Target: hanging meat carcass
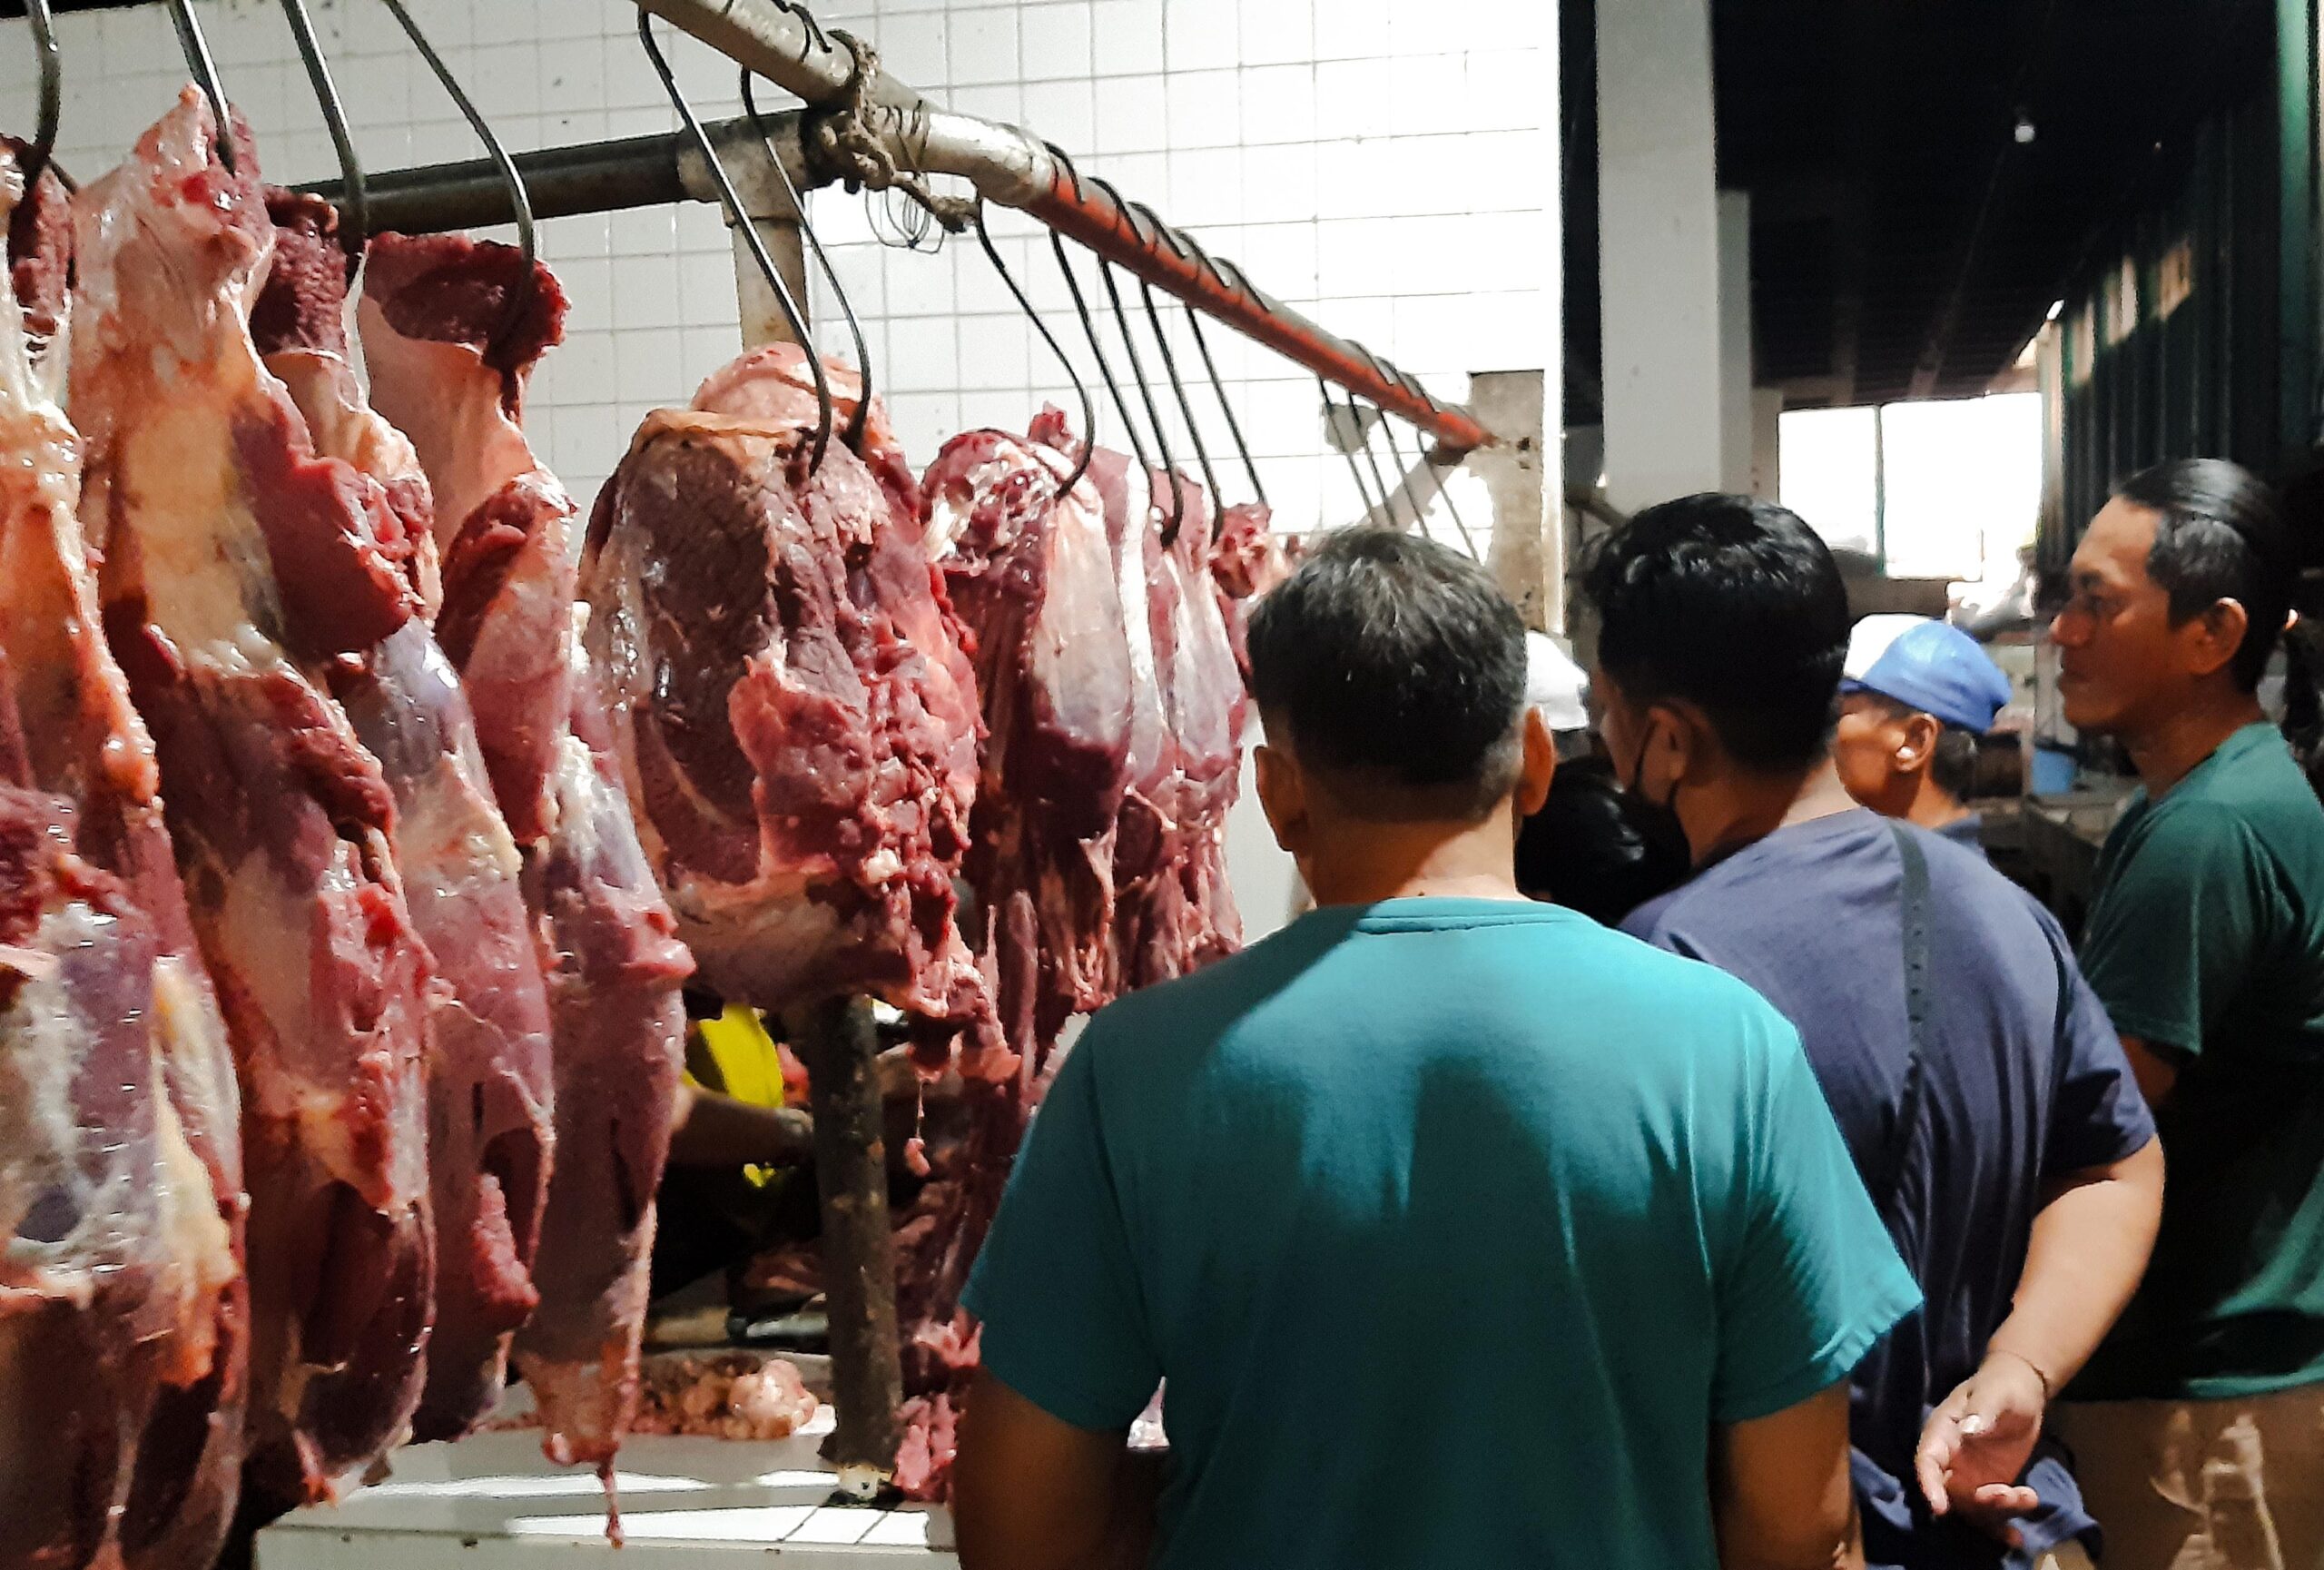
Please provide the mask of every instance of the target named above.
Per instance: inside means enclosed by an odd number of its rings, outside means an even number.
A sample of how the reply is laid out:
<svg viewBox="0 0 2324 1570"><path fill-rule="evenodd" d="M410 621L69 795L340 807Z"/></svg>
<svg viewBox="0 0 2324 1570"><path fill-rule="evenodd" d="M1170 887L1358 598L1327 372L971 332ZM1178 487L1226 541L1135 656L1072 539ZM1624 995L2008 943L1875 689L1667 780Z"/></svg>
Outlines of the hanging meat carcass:
<svg viewBox="0 0 2324 1570"><path fill-rule="evenodd" d="M521 428L523 388L533 364L561 338L565 301L553 276L506 245L388 235L370 245L359 319L377 410L410 438L432 489L444 586L438 637L466 685L493 790L523 857L525 898L548 948L544 959L553 1039L556 1155L531 1277L541 1304L516 1338L514 1358L542 1406L546 1451L558 1462L594 1461L606 1472L635 1411L656 1190L666 1154L684 1030L679 987L692 967L643 853L613 762L596 681L581 647L573 504L534 455Z"/></svg>
<svg viewBox="0 0 2324 1570"><path fill-rule="evenodd" d="M78 287L70 408L88 446L84 525L102 550L105 627L156 745L167 817L202 950L223 1005L241 1093L251 1306L251 1450L243 1487L261 1510L328 1495L335 1480L402 1438L419 1397L434 1275L427 1189L422 1045L426 955L409 923L389 846L393 795L319 678L325 657L370 647L409 621L419 602L402 565L409 548L378 487L342 463L316 458L295 405L259 361L247 323L273 243L248 138L239 135L238 175L220 163L208 108L191 87L124 164L75 198Z"/></svg>
<svg viewBox="0 0 2324 1570"><path fill-rule="evenodd" d="M493 800L465 693L426 623L417 617L369 651L333 663L330 681L365 747L377 758L397 802L392 844L414 923L435 960L438 982L428 1002L428 1160L437 1246L437 1307L415 1438L457 1438L488 1414L500 1394L511 1336L538 1303L531 1275L550 1171L551 1039L541 964L521 892L518 852ZM426 606L440 598L431 494L411 443L368 406L346 356L347 272L333 208L318 199L277 191L269 197L277 245L267 284L253 312L253 332L267 365L291 392L321 453L342 459L378 483L409 540L409 576Z"/></svg>
<svg viewBox="0 0 2324 1570"><path fill-rule="evenodd" d="M650 856L711 988L772 1011L853 993L878 996L924 1022L937 1044L990 1015L981 979L956 928L954 888L976 784L978 724L974 678L921 538L917 490L876 399L867 414L863 459L833 436L817 469L808 464L819 404L803 351L783 344L752 351L705 381L690 410L651 414L598 501L584 565L592 650L608 678L616 742ZM829 366L842 426L854 411L861 388L850 372Z"/></svg>
<svg viewBox="0 0 2324 1570"><path fill-rule="evenodd" d="M1152 958L1133 975L1132 985L1143 985L1191 971L1240 948L1241 926L1226 878L1225 843L1226 819L1239 791L1242 735L1248 703L1236 647L1214 577L1214 543L1206 496L1192 481L1177 477L1182 509L1175 540L1165 548L1152 595L1155 616L1167 615L1166 676L1173 736L1177 743L1175 795L1169 810L1177 838L1167 857L1180 886L1148 923L1142 951ZM1157 477L1157 489L1167 495L1169 480Z"/></svg>
<svg viewBox="0 0 2324 1570"><path fill-rule="evenodd" d="M209 1564L233 1514L241 1447L248 1308L241 1262L241 1174L232 1062L191 929L161 810L153 747L104 642L76 510L81 467L77 439L56 399L63 380L70 223L62 183L50 173L25 196L15 146L0 152L0 193L11 213L11 287L0 287L0 1234L9 1240L0 1254L0 1567L125 1565L140 1570Z"/></svg>
<svg viewBox="0 0 2324 1570"><path fill-rule="evenodd" d="M1179 975L1239 947L1240 926L1224 875L1224 823L1238 789L1246 697L1233 637L1212 573L1214 552L1207 499L1200 488L1181 477L1174 507L1169 479L1160 470L1144 471L1121 453L1099 447L1090 456L1088 474L1102 502L1123 605L1132 674L1132 714L1126 784L1112 851L1114 896L1108 996ZM1071 460L1082 450L1056 409L1035 419L1031 438Z"/></svg>
<svg viewBox="0 0 2324 1570"><path fill-rule="evenodd" d="M922 483L927 535L960 619L973 636L976 677L987 734L966 874L980 903L999 980L1003 1038L1033 1071L1070 1015L1099 1007L1109 995L1114 830L1124 795L1136 697L1129 639L1101 500L1086 479L1060 496L1073 463L1050 446L988 429L954 437L939 454Z"/></svg>

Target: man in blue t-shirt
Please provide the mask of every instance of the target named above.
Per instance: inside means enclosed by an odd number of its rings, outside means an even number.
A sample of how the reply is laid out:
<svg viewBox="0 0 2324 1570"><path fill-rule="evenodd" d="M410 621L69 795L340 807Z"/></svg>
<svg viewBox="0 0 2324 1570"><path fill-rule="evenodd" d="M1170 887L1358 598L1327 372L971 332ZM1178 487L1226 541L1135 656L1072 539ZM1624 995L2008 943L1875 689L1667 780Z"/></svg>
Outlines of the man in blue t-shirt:
<svg viewBox="0 0 2324 1570"><path fill-rule="evenodd" d="M1852 1545L1845 1395L1848 1370L1918 1298L1866 1197L1789 1026L1738 982L1519 894L1512 859L1517 822L1545 797L1555 752L1540 720L1523 718L1524 647L1519 617L1475 564L1423 540L1358 529L1333 536L1253 615L1249 677L1268 739L1256 756L1259 798L1318 906L1281 933L1196 975L1127 997L1094 1019L1045 1099L967 1293L983 1346L954 1475L963 1570L1148 1562L1169 1570L1483 1570L1543 1564L1610 1570L1836 1565ZM1125 1431L1166 1379L1169 1462L1157 1500L1125 1462Z"/></svg>
<svg viewBox="0 0 2324 1570"><path fill-rule="evenodd" d="M2097 1536L2059 1452L2041 1439L2048 1399L2080 1368L2131 1295L2152 1248L2162 1201L2162 1153L2122 1047L2053 920L1977 855L1925 830L1877 816L1853 802L1828 756L1848 627L1846 590L1827 550L1798 518L1769 503L1712 494L1647 509L1608 542L1585 579L1600 627L1594 679L1609 751L1633 793L1676 820L1696 855L1692 880L1632 913L1624 929L1744 979L1795 1024L1854 1159L1927 1302L1856 1369L1854 1396L1855 1475L1871 1565L1916 1567L2078 1565Z"/></svg>

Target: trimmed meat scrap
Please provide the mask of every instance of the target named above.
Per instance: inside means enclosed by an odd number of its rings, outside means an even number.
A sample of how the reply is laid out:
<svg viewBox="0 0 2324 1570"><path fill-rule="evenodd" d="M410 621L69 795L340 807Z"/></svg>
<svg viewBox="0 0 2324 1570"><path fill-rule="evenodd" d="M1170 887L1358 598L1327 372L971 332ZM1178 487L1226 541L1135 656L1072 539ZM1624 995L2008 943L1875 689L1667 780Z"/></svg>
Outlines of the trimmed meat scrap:
<svg viewBox="0 0 2324 1570"><path fill-rule="evenodd" d="M520 426L525 380L540 354L561 339L565 301L552 276L506 245L388 235L371 242L358 318L377 410L410 438L433 491L444 591L437 635L467 688L493 790L522 857L525 903L542 938L553 1042L556 1153L531 1277L541 1304L516 1338L514 1358L542 1404L546 1452L558 1462L592 1461L606 1471L635 1412L656 1190L666 1152L684 1028L679 987L692 967L648 867L613 766L595 678L580 646L573 504L534 455Z"/></svg>
<svg viewBox="0 0 2324 1570"><path fill-rule="evenodd" d="M512 1336L538 1303L531 1274L550 1173L552 1065L547 996L521 888L519 854L491 795L465 692L427 625L415 619L369 651L333 662L330 684L396 797L393 846L415 927L434 959L438 983L428 999L428 1150L437 1246L437 1303L416 1439L450 1438L468 1431L497 1404ZM290 389L319 448L378 483L408 541L407 569L424 605L440 599L431 493L410 442L369 407L346 357L346 272L334 210L318 199L277 191L269 196L277 238L275 261L252 320L265 363Z"/></svg>
<svg viewBox="0 0 2324 1570"><path fill-rule="evenodd" d="M0 291L0 1567L122 1565L138 1569L208 1564L234 1511L241 1447L247 1329L235 1089L223 1029L196 950L159 805L153 747L102 637L94 582L75 512L82 472L78 441L60 406L70 233L65 194L53 173L25 200L14 146L0 149L0 196L12 211L10 285Z"/></svg>
<svg viewBox="0 0 2324 1570"><path fill-rule="evenodd" d="M650 858L711 988L776 1011L836 995L870 993L950 1031L988 1018L985 989L955 925L952 878L966 847L978 733L974 680L914 516L898 510L917 495L876 403L867 429L868 466L834 437L817 472L806 470L816 406L802 351L784 345L750 354L706 381L692 410L651 414L598 501L584 561L592 651L608 683L616 746ZM853 377L833 366L842 425L858 390Z"/></svg>
<svg viewBox="0 0 2324 1570"><path fill-rule="evenodd" d="M411 925L389 845L394 796L319 677L327 656L370 647L409 622L419 601L400 563L399 527L378 486L345 464L316 456L291 398L259 362L248 315L274 242L246 135L233 176L217 160L208 108L192 87L121 167L75 198L77 275L71 409L88 447L84 524L102 552L105 628L156 744L166 815L201 949L219 990L240 1083L248 1209L251 1328L250 1453L243 1486L261 1510L329 1496L335 1480L403 1438L419 1397L434 1275L427 1186L423 1061L426 954Z"/></svg>

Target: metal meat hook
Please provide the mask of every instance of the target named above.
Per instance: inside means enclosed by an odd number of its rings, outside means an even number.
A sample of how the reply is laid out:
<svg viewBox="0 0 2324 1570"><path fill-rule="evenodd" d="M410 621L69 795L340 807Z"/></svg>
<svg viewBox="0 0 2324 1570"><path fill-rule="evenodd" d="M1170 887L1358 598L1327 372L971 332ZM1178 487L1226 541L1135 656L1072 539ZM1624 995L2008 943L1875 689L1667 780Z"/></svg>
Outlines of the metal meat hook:
<svg viewBox="0 0 2324 1570"><path fill-rule="evenodd" d="M1058 359L1074 386L1083 410L1083 449L1078 463L1058 489L1060 498L1071 491L1088 471L1095 449L1095 405L1086 381L1079 376L1057 338L1039 315L1004 263L987 230L980 202L973 222L980 244L991 265L1035 329Z"/></svg>
<svg viewBox="0 0 2324 1570"><path fill-rule="evenodd" d="M1068 291L1087 340L1110 398L1125 427L1128 443L1141 469L1151 469L1149 456L1118 382L1107 358L1079 281L1067 256L1061 236L1051 230L1050 240L1052 252ZM1093 421L1090 432L1093 445L1096 432Z"/></svg>
<svg viewBox="0 0 2324 1570"><path fill-rule="evenodd" d="M1201 324L1201 314L1191 303L1183 306L1190 331L1257 502L1264 507L1269 505L1256 466L1226 390ZM1197 262L1215 278L1223 278L1216 264L1191 234L1180 237Z"/></svg>
<svg viewBox="0 0 2324 1570"><path fill-rule="evenodd" d="M835 404L822 357L816 352L804 313L768 252L755 224L751 220L714 143L678 84L654 33L652 13L640 9L637 35L669 98L706 164L730 222L742 237L773 293L796 341L805 352L818 397L819 417L808 466L811 474L819 471L829 447L835 420Z"/></svg>
<svg viewBox="0 0 2324 1570"><path fill-rule="evenodd" d="M1157 445L1170 492L1171 518L1160 535L1165 548L1174 545L1185 518L1186 507L1173 454L1121 298L1112 262L1103 256L1098 257L1099 275L1107 292L1130 368ZM1118 190L1102 178L1092 176L1090 182L1112 201L1118 211L1128 211Z"/></svg>
<svg viewBox="0 0 2324 1570"><path fill-rule="evenodd" d="M1426 448L1418 441L1416 433L1415 453L1435 489L1435 497L1444 501L1463 545L1472 558L1480 561L1485 559L1477 550L1475 540L1449 489L1434 466L1426 462ZM1381 423L1395 466L1403 476L1407 500L1413 505L1415 519L1423 533L1427 532L1424 515L1410 487L1411 469L1405 466L1391 418L1383 410Z"/></svg>
<svg viewBox="0 0 2324 1570"><path fill-rule="evenodd" d="M1164 364L1165 370L1185 422L1215 509L1223 509L1225 504L1215 470L1157 307L1151 285L1141 280L1139 286L1144 309Z"/></svg>
<svg viewBox="0 0 2324 1570"><path fill-rule="evenodd" d="M216 148L220 161L230 175L239 174L229 107L212 53L192 7L192 0L168 0L169 10L190 72L210 104L215 124Z"/></svg>
<svg viewBox="0 0 2324 1570"><path fill-rule="evenodd" d="M517 232L522 264L518 280L506 301L503 321L490 343L493 347L511 339L533 302L537 252L532 205L521 174L506 148L405 7L402 0L382 0L484 145L509 193Z"/></svg>
<svg viewBox="0 0 2324 1570"><path fill-rule="evenodd" d="M860 381L858 402L842 440L861 457L873 390L873 380L865 336L855 310L822 244L806 217L804 202L778 155L772 133L754 100L754 74L746 66L740 73L740 91L746 115L761 139L772 168L788 193L803 241L813 255L842 311L852 339ZM812 344L803 342L811 354L815 353Z"/></svg>
<svg viewBox="0 0 2324 1570"><path fill-rule="evenodd" d="M341 172L343 192L340 228L340 243L348 257L350 276L361 259L369 233L366 181L348 123L344 107L320 44L305 0L281 0L281 5L334 146Z"/></svg>
<svg viewBox="0 0 2324 1570"><path fill-rule="evenodd" d="M1101 256L1098 260L1100 278L1107 291L1129 366L1161 455L1160 471L1166 476L1170 492L1171 518L1161 532L1161 542L1166 548L1174 545L1184 521L1186 508L1173 454L1121 299L1112 263Z"/></svg>
<svg viewBox="0 0 2324 1570"><path fill-rule="evenodd" d="M1342 450L1359 494L1359 500L1367 519L1374 514L1374 507L1371 492L1366 489L1362 472L1355 459L1355 441L1363 437L1361 418L1352 396L1345 414L1347 439L1344 440L1336 434L1342 413L1334 397L1329 382L1319 374L1317 383L1326 421L1327 437ZM1377 510L1384 513L1386 509L1385 491L1383 487Z"/></svg>
<svg viewBox="0 0 2324 1570"><path fill-rule="evenodd" d="M54 32L50 0L26 0L26 15L38 57L40 75L40 105L37 133L22 167L25 197L29 199L52 157L61 124L62 99L61 54Z"/></svg>

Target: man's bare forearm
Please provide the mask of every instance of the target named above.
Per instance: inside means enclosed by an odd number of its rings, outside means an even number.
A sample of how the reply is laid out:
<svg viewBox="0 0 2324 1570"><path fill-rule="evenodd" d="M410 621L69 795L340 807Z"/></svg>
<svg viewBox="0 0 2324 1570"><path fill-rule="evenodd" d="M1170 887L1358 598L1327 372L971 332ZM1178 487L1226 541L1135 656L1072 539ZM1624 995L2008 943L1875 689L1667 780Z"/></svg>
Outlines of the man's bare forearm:
<svg viewBox="0 0 2324 1570"><path fill-rule="evenodd" d="M793 1109L759 1107L714 1091L694 1091L684 1117L673 1135L668 1159L676 1165L690 1167L740 1167L751 1164L788 1165L810 1160L812 1154L812 1121L805 1113Z"/></svg>
<svg viewBox="0 0 2324 1570"><path fill-rule="evenodd" d="M2034 1367L2052 1397L2077 1374L2127 1305L2146 1268L2160 1221L2164 1176L2161 1143L2152 1140L2142 1150L2107 1167L2090 1170L2067 1180L2036 1216L2013 1311L1991 1339L1988 1353L2019 1358Z"/></svg>

